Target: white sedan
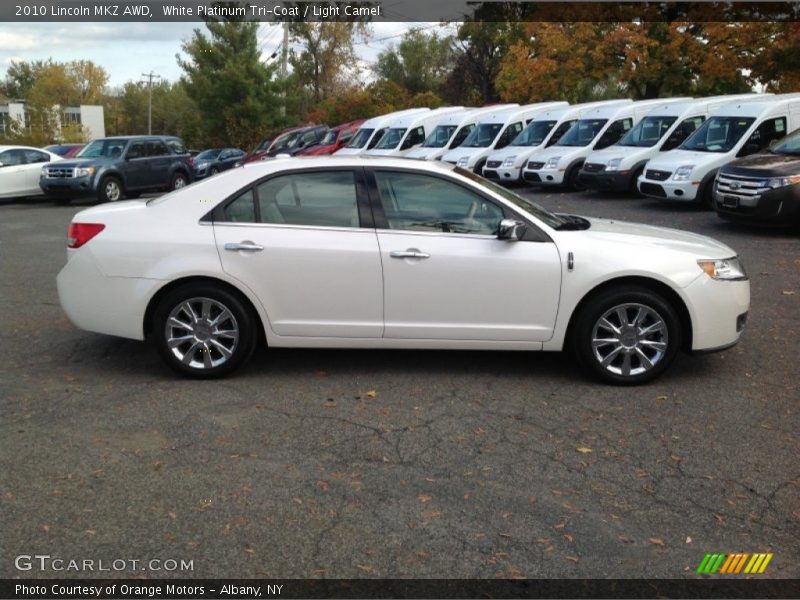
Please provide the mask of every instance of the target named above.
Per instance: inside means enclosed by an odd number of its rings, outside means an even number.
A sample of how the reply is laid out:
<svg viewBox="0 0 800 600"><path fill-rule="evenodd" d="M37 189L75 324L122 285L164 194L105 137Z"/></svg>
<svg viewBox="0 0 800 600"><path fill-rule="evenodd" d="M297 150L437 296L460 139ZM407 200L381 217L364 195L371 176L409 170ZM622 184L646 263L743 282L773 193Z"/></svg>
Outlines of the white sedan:
<svg viewBox="0 0 800 600"><path fill-rule="evenodd" d="M13 198L43 195L39 183L42 166L47 163L63 160L61 156L42 149L24 146L16 146L0 145L0 198Z"/></svg>
<svg viewBox="0 0 800 600"><path fill-rule="evenodd" d="M256 162L147 202L128 201L94 207L76 214L68 232L68 262L57 277L61 306L78 328L140 340L151 336L164 360L181 374L204 378L226 375L246 361L260 341L271 347L559 350L569 347L584 368L604 381L622 384L644 383L662 373L680 351L711 351L737 343L749 309L749 281L733 249L713 239L677 230L569 215L557 215L466 170L429 163L353 157L324 157Z"/></svg>

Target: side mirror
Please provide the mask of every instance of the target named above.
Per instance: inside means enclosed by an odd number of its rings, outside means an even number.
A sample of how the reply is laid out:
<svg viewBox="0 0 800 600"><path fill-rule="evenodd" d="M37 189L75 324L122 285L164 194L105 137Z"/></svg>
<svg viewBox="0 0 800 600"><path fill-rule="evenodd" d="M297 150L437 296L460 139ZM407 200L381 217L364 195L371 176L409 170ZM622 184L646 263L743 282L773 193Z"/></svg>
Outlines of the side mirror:
<svg viewBox="0 0 800 600"><path fill-rule="evenodd" d="M522 222L512 219L503 219L499 222L498 229L497 238L501 240L514 241L518 241L523 238L527 230L528 226Z"/></svg>
<svg viewBox="0 0 800 600"><path fill-rule="evenodd" d="M751 155L759 152L761 148L758 143L749 142L744 146L739 154L740 157Z"/></svg>

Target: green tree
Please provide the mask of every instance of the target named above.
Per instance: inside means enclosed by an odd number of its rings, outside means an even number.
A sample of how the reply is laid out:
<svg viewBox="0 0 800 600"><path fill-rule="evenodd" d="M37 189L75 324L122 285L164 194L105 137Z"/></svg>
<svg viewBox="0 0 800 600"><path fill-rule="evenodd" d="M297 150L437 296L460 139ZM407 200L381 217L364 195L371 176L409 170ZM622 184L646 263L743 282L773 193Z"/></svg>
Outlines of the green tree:
<svg viewBox="0 0 800 600"><path fill-rule="evenodd" d="M455 52L452 36L439 37L436 33L426 33L419 29L411 29L403 35L399 45L391 47L380 53L373 69L378 78L394 82L403 87L413 94L428 92L438 93L454 65Z"/></svg>
<svg viewBox="0 0 800 600"><path fill-rule="evenodd" d="M230 145L248 148L256 144L265 132L276 127L281 121L276 83L272 79L275 70L262 62L257 40L258 23L221 20L207 22L208 36L198 29L194 30L192 38L183 44L183 50L189 56L185 60L178 56L178 61L185 74L182 80L189 98L194 101L202 121L203 135L209 145Z"/></svg>

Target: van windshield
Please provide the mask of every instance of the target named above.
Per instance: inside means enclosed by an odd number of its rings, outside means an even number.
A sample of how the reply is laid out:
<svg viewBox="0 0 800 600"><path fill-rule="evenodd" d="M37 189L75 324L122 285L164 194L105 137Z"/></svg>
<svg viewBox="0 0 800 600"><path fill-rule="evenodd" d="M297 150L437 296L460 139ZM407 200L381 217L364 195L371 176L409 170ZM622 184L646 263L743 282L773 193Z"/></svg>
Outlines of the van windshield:
<svg viewBox="0 0 800 600"><path fill-rule="evenodd" d="M509 144L512 146L521 146L530 147L540 145L545 139L558 121L553 120L551 121L533 121Z"/></svg>
<svg viewBox="0 0 800 600"><path fill-rule="evenodd" d="M620 140L617 144L619 146L642 147L652 147L664 136L677 119L677 116L648 116L643 119Z"/></svg>
<svg viewBox="0 0 800 600"><path fill-rule="evenodd" d="M798 131L786 137L775 146L770 151L776 154L800 156L800 129Z"/></svg>
<svg viewBox="0 0 800 600"><path fill-rule="evenodd" d="M463 143L461 147L476 147L483 148L490 147L493 142L502 129L504 124L502 123L484 123L478 125L470 134Z"/></svg>
<svg viewBox="0 0 800 600"><path fill-rule="evenodd" d="M374 149L395 149L400 143L408 128L389 128Z"/></svg>
<svg viewBox="0 0 800 600"><path fill-rule="evenodd" d="M455 125L438 125L426 139L422 145L422 147L436 148L440 148L444 147L455 131L457 126Z"/></svg>
<svg viewBox="0 0 800 600"><path fill-rule="evenodd" d="M736 117L714 116L709 119L677 148L685 150L721 153L726 153L732 150L749 129L756 119L749 117Z"/></svg>
<svg viewBox="0 0 800 600"><path fill-rule="evenodd" d="M355 135L347 145L346 148L362 148L367 142L374 131L374 129L368 128L369 129L362 128L357 131Z"/></svg>
<svg viewBox="0 0 800 600"><path fill-rule="evenodd" d="M555 145L558 146L567 146L584 147L589 145L596 137L608 121L607 119L580 119L570 129Z"/></svg>

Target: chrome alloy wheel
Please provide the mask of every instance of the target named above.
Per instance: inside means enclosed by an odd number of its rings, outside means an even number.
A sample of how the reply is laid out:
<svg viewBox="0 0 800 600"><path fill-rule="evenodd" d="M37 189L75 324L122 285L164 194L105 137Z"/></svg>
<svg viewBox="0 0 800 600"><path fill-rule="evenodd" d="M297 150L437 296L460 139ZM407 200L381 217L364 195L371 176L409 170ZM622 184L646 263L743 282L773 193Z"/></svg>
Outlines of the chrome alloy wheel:
<svg viewBox="0 0 800 600"><path fill-rule="evenodd" d="M105 195L108 200L113 202L117 201L121 198L122 192L119 183L113 179L108 179L104 184L104 189Z"/></svg>
<svg viewBox="0 0 800 600"><path fill-rule="evenodd" d="M611 373L627 377L639 375L653 369L663 359L669 343L667 326L661 315L650 307L637 303L625 303L610 308L596 322L592 331L592 354L602 367Z"/></svg>
<svg viewBox="0 0 800 600"><path fill-rule="evenodd" d="M218 301L203 297L184 300L172 310L167 319L165 329L165 339L170 352L185 365L197 369L208 369L220 366L230 359L237 347L240 335L238 323L231 311Z"/></svg>

